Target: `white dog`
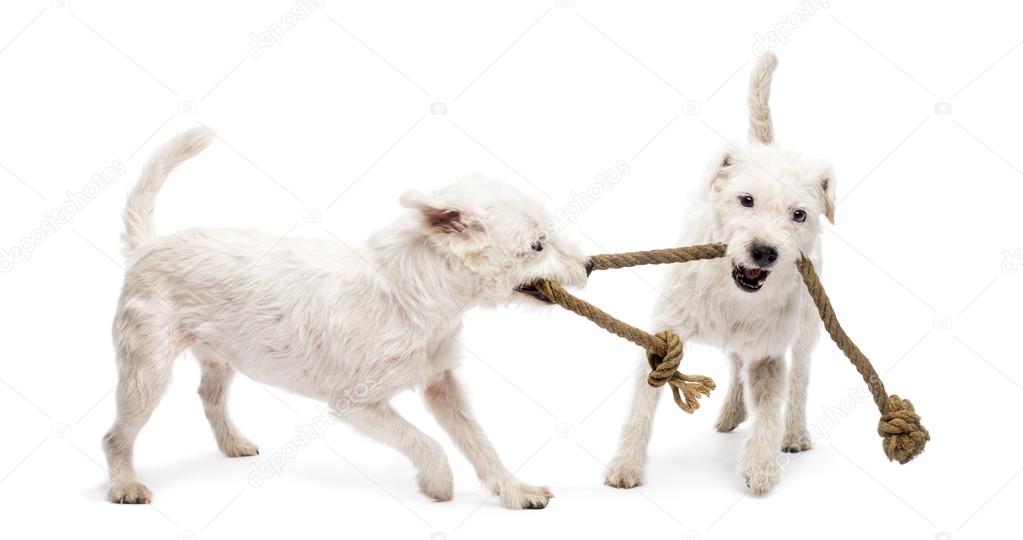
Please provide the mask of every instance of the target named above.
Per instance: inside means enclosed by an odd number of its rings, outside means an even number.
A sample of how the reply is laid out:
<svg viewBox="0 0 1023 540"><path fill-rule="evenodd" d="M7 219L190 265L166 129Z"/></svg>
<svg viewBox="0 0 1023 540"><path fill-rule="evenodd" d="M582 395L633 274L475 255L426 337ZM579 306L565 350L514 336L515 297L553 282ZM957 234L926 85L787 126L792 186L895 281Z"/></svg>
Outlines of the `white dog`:
<svg viewBox="0 0 1023 540"><path fill-rule="evenodd" d="M228 387L236 370L258 381L330 403L338 417L374 439L397 449L414 464L421 493L440 501L452 498L453 475L440 445L401 417L387 402L393 395L410 388L423 388L426 406L472 464L482 482L507 508L544 508L552 494L547 488L524 484L509 473L470 411L453 371L459 360L457 340L463 314L475 305L497 305L538 294L529 284L540 277L579 287L585 282L589 263L574 247L549 236L544 207L509 186L479 177L462 180L433 194L405 193L400 202L412 211L370 238L361 254L341 248L335 241L283 239L240 230L193 229L155 238L153 216L155 195L175 166L204 149L214 137L207 129L193 129L169 141L151 158L129 198L124 215L124 239L128 268L113 327L119 374L116 421L103 440L110 476L109 500L122 503L148 503L151 492L136 479L132 461L134 442L168 385L174 360L190 348L201 363L202 377L199 394L220 450L229 457L257 455L257 447L238 432L226 413Z"/></svg>
<svg viewBox="0 0 1023 540"><path fill-rule="evenodd" d="M775 147L768 103L770 84L777 59L769 54L754 68L750 88L750 145L729 150L717 159L683 230L681 245L721 242L729 245L725 258L673 265L655 313L654 327L672 329L684 340L717 346L732 362L732 382L716 427L721 432L731 431L747 418L747 406L753 411L753 425L740 457L740 473L755 494L764 494L778 481L778 451L797 452L811 448L805 417L805 404L810 358L821 328L817 313L794 264L805 253L820 270L820 215L833 221L835 184L830 165ZM659 389L648 387L645 374L638 378L631 413L622 431L619 448L606 473L605 482L614 487L630 488L642 483ZM782 420L785 386L789 389L786 419ZM791 349L791 367L786 385L786 352Z"/></svg>

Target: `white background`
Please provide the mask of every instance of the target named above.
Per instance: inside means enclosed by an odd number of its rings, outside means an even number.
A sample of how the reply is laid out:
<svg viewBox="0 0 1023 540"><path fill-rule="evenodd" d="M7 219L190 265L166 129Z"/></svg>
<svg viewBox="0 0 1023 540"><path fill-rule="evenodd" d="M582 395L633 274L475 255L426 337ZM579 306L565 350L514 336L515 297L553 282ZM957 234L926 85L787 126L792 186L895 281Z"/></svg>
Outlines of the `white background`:
<svg viewBox="0 0 1023 540"><path fill-rule="evenodd" d="M1019 14L1005 2L859 2L813 6L794 2L566 2L332 2L297 21L285 16L296 4L280 2L4 2L0 21L0 248L32 247L31 259L6 265L0 281L3 360L0 364L0 537L179 538L289 537L520 538L525 536L743 538L751 536L953 538L1018 537L1023 446L1017 412L1023 403L1018 314L1023 151L1018 141L1023 118ZM254 469L285 449L298 428L319 416L318 404L239 378L232 391L233 418L263 455L230 461L216 450L197 397L198 369L190 356L177 364L174 383L135 447L139 474L156 495L150 507L105 503L106 475L99 440L113 419L114 368L109 326L122 276L118 241L121 205L144 160L161 141L199 122L218 128L218 141L174 175L156 204L160 232L198 225L258 228L275 235L335 237L352 244L395 217L402 190L435 186L474 170L505 179L562 209L621 159L632 172L576 216L575 232L588 253L672 246L688 200L708 160L745 134L745 91L754 45L780 34L773 103L779 142L835 162L839 187L837 225L824 232L827 289L845 326L882 373L889 390L912 399L934 437L921 458L903 467L885 460L875 430L878 415L853 369L826 338L816 352L808 409L817 448L792 458L779 485L765 498L750 497L734 469L746 426L727 436L712 431L727 379L726 364L715 350L689 348L683 370L713 376L721 387L693 417L663 399L651 451L648 485L626 492L602 486L603 464L613 453L639 351L561 309L474 311L466 320L463 369L478 415L507 464L526 481L549 484L557 496L544 511L505 511L479 487L470 468L410 392L397 399L398 408L447 448L456 477L455 500L435 504L416 492L412 467L394 452L336 425L258 486L249 483ZM657 268L595 273L582 295L627 321L645 326L661 279ZM52 234L25 242L49 212L87 188L91 196ZM281 40L259 50L250 37L274 30ZM102 190L88 185L109 167L113 182Z"/></svg>

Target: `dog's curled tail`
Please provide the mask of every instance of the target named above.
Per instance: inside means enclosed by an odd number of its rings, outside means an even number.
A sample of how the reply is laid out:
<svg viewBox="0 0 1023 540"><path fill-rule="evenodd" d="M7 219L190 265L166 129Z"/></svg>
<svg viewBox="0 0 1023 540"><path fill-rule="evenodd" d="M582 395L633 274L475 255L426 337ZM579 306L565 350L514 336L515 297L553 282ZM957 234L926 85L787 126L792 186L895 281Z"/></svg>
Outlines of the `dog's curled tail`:
<svg viewBox="0 0 1023 540"><path fill-rule="evenodd" d="M124 229L122 236L122 252L126 257L147 240L155 236L154 220L153 218L156 195L168 176L179 164L196 155L208 146L215 137L213 131L205 127L197 127L179 134L161 146L148 161L139 179L130 193L123 215Z"/></svg>
<svg viewBox="0 0 1023 540"><path fill-rule="evenodd" d="M774 70L777 66L777 57L769 52L759 59L751 74L748 100L750 124L749 137L751 142L759 142L765 144L769 144L773 142L774 135L770 107L769 108L770 90Z"/></svg>

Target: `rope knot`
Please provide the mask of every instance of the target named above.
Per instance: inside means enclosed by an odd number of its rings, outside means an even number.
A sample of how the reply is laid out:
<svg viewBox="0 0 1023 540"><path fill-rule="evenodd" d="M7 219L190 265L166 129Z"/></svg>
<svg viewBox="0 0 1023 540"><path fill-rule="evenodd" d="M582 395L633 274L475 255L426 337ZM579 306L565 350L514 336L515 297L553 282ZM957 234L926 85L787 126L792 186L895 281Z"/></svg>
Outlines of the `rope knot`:
<svg viewBox="0 0 1023 540"><path fill-rule="evenodd" d="M665 330L654 335L664 343L663 353L648 349L647 358L651 371L647 379L648 384L654 387L660 387L666 384L670 385L675 403L685 412L692 413L699 408L699 397L709 395L716 385L710 377L683 374L677 371L683 357L683 346L681 340L677 334L671 331Z"/></svg>
<svg viewBox="0 0 1023 540"><path fill-rule="evenodd" d="M878 433L883 439L883 450L890 460L897 461L901 464L905 464L921 453L930 437L928 432L922 425L919 417L910 401L893 394L889 396L884 405L884 409L878 427Z"/></svg>

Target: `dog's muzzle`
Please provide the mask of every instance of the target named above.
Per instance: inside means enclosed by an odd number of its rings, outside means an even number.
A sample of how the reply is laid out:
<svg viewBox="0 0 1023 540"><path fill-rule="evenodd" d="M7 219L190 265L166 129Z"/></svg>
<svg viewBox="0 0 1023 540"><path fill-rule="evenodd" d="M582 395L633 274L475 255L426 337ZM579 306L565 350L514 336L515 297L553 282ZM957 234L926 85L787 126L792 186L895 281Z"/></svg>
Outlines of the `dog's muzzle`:
<svg viewBox="0 0 1023 540"><path fill-rule="evenodd" d="M553 303L547 298L532 284L522 284L514 288L515 292L523 294L545 303L549 305ZM587 259L583 266L587 277L592 273L595 268L595 266L592 260Z"/></svg>
<svg viewBox="0 0 1023 540"><path fill-rule="evenodd" d="M551 301L544 296L536 287L531 284L523 284L516 287L514 291L518 293L524 294L530 297L547 304L551 304Z"/></svg>
<svg viewBox="0 0 1023 540"><path fill-rule="evenodd" d="M734 281L741 290L748 292L756 292L760 290L770 273L770 271L762 268L750 268L734 263L732 275Z"/></svg>

